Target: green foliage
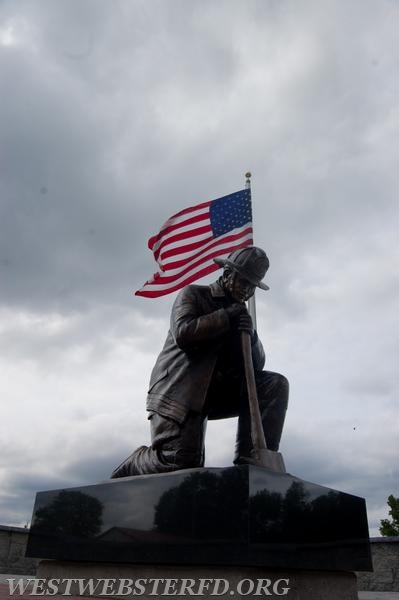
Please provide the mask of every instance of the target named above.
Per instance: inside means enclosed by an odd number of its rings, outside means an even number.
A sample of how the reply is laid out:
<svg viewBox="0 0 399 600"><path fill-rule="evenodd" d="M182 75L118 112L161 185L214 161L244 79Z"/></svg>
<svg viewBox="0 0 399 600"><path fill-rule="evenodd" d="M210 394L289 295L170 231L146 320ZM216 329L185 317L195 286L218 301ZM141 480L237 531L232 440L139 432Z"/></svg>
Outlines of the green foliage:
<svg viewBox="0 0 399 600"><path fill-rule="evenodd" d="M393 495L389 495L387 503L390 508L389 513L391 519L381 519L380 526L379 530L382 536L399 536L399 498L395 498Z"/></svg>

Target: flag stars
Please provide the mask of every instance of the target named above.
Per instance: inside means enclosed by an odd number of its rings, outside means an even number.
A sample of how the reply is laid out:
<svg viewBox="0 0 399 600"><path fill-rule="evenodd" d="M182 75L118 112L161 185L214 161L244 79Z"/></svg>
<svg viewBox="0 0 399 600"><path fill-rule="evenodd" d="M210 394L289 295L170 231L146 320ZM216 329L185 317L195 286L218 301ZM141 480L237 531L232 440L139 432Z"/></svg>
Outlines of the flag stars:
<svg viewBox="0 0 399 600"><path fill-rule="evenodd" d="M212 229L215 236L219 236L231 230L245 226L246 224L251 225L252 217L250 194L249 190L244 190L238 193L221 198L212 202L210 208L210 217Z"/></svg>

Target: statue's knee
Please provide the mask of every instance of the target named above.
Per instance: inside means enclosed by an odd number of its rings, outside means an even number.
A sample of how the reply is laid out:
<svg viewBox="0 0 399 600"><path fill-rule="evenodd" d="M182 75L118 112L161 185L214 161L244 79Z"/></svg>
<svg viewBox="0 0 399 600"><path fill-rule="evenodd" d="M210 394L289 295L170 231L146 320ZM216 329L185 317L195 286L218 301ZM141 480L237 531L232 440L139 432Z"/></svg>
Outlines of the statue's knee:
<svg viewBox="0 0 399 600"><path fill-rule="evenodd" d="M258 385L258 395L261 406L265 403L268 405L270 400L274 400L274 405L285 411L288 405L289 387L288 379L283 374L272 372L264 371L259 374Z"/></svg>
<svg viewBox="0 0 399 600"><path fill-rule="evenodd" d="M257 381L261 387L269 388L270 389L277 388L284 392L288 395L289 389L289 382L287 378L283 375L276 372L263 371L257 374Z"/></svg>
<svg viewBox="0 0 399 600"><path fill-rule="evenodd" d="M283 375L277 373L278 377L277 387L278 391L277 393L278 403L282 411L286 411L288 406L289 390L289 383L287 378Z"/></svg>
<svg viewBox="0 0 399 600"><path fill-rule="evenodd" d="M289 387L289 382L287 378L283 375L279 374L275 374L278 376L278 385L282 393L284 393L288 401Z"/></svg>

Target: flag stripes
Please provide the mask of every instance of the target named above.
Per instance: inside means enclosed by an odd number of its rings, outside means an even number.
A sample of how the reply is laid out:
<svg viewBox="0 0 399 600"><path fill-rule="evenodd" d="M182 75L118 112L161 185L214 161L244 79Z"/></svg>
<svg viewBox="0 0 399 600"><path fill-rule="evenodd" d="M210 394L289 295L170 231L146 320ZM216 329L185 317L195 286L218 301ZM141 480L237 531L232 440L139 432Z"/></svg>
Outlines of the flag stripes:
<svg viewBox="0 0 399 600"><path fill-rule="evenodd" d="M250 190L246 189L224 197L181 210L168 219L158 234L149 239L148 246L153 253L160 270L151 277L135 295L152 298L162 296L173 292L219 268L214 262L213 258L226 256L236 249L252 245L252 219Z"/></svg>

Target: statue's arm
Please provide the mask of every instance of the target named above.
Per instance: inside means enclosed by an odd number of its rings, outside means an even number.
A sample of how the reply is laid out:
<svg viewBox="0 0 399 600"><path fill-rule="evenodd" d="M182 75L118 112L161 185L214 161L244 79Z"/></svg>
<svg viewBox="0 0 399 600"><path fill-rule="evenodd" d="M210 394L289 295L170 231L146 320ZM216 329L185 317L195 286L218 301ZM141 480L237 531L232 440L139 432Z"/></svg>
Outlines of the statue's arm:
<svg viewBox="0 0 399 600"><path fill-rule="evenodd" d="M201 314L201 302L194 289L189 287L183 289L177 297L172 308L170 328L173 336L178 346L184 349L194 346L199 343L218 338L230 330L230 320L228 314L224 308L218 309L207 314Z"/></svg>

